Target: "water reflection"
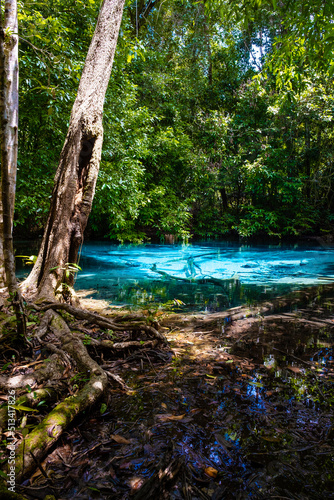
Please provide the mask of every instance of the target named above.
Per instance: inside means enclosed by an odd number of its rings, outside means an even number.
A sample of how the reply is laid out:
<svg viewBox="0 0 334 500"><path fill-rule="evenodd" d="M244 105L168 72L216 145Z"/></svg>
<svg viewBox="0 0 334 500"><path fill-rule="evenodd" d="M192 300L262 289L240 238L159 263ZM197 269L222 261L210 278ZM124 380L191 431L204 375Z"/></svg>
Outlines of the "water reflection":
<svg viewBox="0 0 334 500"><path fill-rule="evenodd" d="M83 271L77 276L76 289L95 289L100 297L116 304L143 305L150 303L165 303L176 299L191 309L221 310L241 304L269 298L305 286L320 284L334 278L333 269L334 251L333 247L281 246L270 245L254 246L227 242L213 243L201 243L185 245L116 245L106 242L88 242L83 245L80 262Z"/></svg>

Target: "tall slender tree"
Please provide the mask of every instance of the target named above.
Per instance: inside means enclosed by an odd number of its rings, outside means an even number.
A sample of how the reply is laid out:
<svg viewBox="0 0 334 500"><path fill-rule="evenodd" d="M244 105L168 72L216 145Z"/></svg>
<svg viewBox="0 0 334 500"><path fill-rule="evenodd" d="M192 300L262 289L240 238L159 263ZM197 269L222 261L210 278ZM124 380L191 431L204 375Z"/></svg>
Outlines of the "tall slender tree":
<svg viewBox="0 0 334 500"><path fill-rule="evenodd" d="M1 161L1 217L0 224L1 246L0 250L2 254L5 279L17 319L18 333L25 335L25 319L22 300L18 287L15 272L15 262L13 248L13 238L12 233L16 183L18 139L18 38L17 5L16 0L6 0L3 10L2 1L0 12L0 105Z"/></svg>
<svg viewBox="0 0 334 500"><path fill-rule="evenodd" d="M71 285L73 280L73 273L69 272L69 264L76 264L78 251L83 241L83 235L91 209L100 162L103 139L103 107L112 67L123 12L124 0L103 0L95 30L86 59L77 94L72 110L68 132L65 140L56 174L49 215L38 257L33 269L23 286L24 292L54 299L55 291Z"/></svg>

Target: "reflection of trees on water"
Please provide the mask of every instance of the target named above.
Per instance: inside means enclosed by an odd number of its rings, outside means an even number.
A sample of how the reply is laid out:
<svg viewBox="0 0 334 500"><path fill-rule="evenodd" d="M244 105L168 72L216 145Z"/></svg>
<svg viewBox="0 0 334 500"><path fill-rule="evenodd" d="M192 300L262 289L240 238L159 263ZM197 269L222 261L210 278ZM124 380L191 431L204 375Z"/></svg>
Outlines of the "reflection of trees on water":
<svg viewBox="0 0 334 500"><path fill-rule="evenodd" d="M145 247L132 247L121 249L112 245L101 248L97 245L88 246L82 261L83 272L79 273L76 288L93 288L99 290L99 297L108 299L112 304L127 305L165 304L176 299L185 303L188 310L204 310L218 311L245 303L254 303L260 300L269 300L280 294L291 291L318 281L319 273L328 274L333 252L320 253L311 248L306 255L305 249L278 249L232 246L209 247L198 245L174 247L149 245Z"/></svg>
<svg viewBox="0 0 334 500"><path fill-rule="evenodd" d="M115 304L119 303L137 306L153 304L164 304L176 298L186 305L182 309L218 311L246 303L252 304L264 298L270 298L276 296L278 291L283 291L283 287L271 287L270 293L266 292L265 287L251 284L242 284L236 275L231 278L225 279L216 278L208 274L203 274L200 264L194 260L209 254L203 254L196 256L192 255L181 259L173 259L173 262L185 262L182 272L183 277L176 276L158 268L157 262L151 265L150 270L158 276L154 279L141 279L135 280L127 279L118 283L103 291L103 295Z"/></svg>
<svg viewBox="0 0 334 500"><path fill-rule="evenodd" d="M132 283L127 281L109 288L100 288L100 292L106 299L115 304L126 304L136 306L140 306L152 304L159 305L163 305L174 299L178 299L184 303L183 310L197 310L220 311L232 307L246 303L254 303L263 298L263 288L256 286L246 286L242 284L237 280L220 280L219 285L201 278L200 282L195 280L185 279L166 279L164 276L162 279L150 280L140 280ZM277 290L273 290L272 296L277 295Z"/></svg>

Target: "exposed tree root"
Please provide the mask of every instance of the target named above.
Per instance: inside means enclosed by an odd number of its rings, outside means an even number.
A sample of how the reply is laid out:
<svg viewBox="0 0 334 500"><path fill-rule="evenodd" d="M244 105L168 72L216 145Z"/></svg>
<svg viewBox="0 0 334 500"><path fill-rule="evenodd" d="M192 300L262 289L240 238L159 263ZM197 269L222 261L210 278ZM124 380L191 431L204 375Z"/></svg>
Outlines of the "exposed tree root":
<svg viewBox="0 0 334 500"><path fill-rule="evenodd" d="M44 387L46 388L36 390L25 394L16 400L16 406L25 406L31 408L36 408L36 406L42 402L48 403L57 399L57 393L54 388L50 387ZM7 406L3 406L5 407L0 408L0 438L1 438L3 430L7 428L8 414L8 410Z"/></svg>
<svg viewBox="0 0 334 500"><path fill-rule="evenodd" d="M135 347L138 348L154 348L158 345L158 341L156 339L152 341L153 340L147 341L135 341L115 342L108 340L98 340L91 337L90 342L91 345L101 349L123 350ZM74 335L82 339L85 339L85 335L75 332Z"/></svg>
<svg viewBox="0 0 334 500"><path fill-rule="evenodd" d="M50 326L53 332L61 341L63 350L67 352L76 362L80 370L89 376L89 380L81 390L74 396L69 397L55 407L39 425L21 442L17 451L16 476L18 481L22 480L24 476L30 474L35 467L35 462L31 455L32 451L36 460L40 461L62 433L79 413L92 406L104 392L107 386L107 375L89 355L86 348L83 344L80 339L72 335L67 325L63 319L53 311L48 314L50 319Z"/></svg>
<svg viewBox="0 0 334 500"><path fill-rule="evenodd" d="M112 379L118 383L122 388L124 390L129 393L134 391L125 383L121 377L109 371L106 371L106 374Z"/></svg>
<svg viewBox="0 0 334 500"><path fill-rule="evenodd" d="M72 366L86 378L86 383L78 392L59 403L21 442L17 450L17 482L29 475L36 467L36 460L39 464L50 448L79 414L94 405L106 390L109 378L119 384L125 392L132 391L120 377L112 372L114 365L105 365L104 356L111 351L116 352L138 349L136 356L141 356L139 349L147 348L155 349L159 341L167 342L165 336L146 323L146 318L139 315L131 315L121 318L109 318L66 304L51 303L41 307L31 306L44 313L40 324L33 336L33 343L47 352L52 352L49 363L45 361L33 373L21 374L13 373L11 377L0 376L0 386L5 389L21 388L28 384L33 388L37 396L36 401L45 400L45 393L37 386L42 383L51 389L45 389L55 396L55 387ZM199 328L211 326L215 332L223 333L226 325L225 337L231 324L240 324L237 320L262 321L264 316L270 320L274 310L287 307L293 303L315 302L320 291L306 290L291 297L284 297L252 307L240 307L208 316L194 315L189 321L184 317L180 319L195 331ZM167 488L171 486L182 465L178 461L163 466L154 476L154 481L149 480L141 489L140 496L133 496L139 499L146 495L164 495ZM114 340L106 339L107 335L102 332L102 338L96 338L97 328L92 333L88 326L80 328L83 333L72 331L57 310L68 313L77 319L94 324L104 329L119 333L118 338ZM28 393L16 402L32 407L36 402ZM299 317L286 313L275 315L275 319L298 321ZM326 322L313 317L302 321L322 327ZM85 344L89 344L103 368L89 355ZM136 334L147 333L143 340L135 340L133 333L130 337L126 333L132 332ZM324 286L321 293L327 294ZM0 409L0 420L4 412ZM175 316L172 323L177 324ZM35 361L31 365L37 365Z"/></svg>
<svg viewBox="0 0 334 500"><path fill-rule="evenodd" d="M152 326L147 324L146 316L129 314L121 318L110 319L99 315L67 304L51 303L41 307L34 304L28 306L43 314L40 324L32 334L33 345L39 350L51 353L47 360L33 361L15 373L15 366L10 376L0 376L0 387L5 390L14 388L20 391L28 385L34 390L22 396L16 402L16 406L27 406L32 408L42 401L54 400L57 395L56 388L64 375L74 368L81 377L86 377L86 383L77 393L68 397L59 403L27 436L23 437L17 448L16 455L16 478L17 482L30 475L41 462L51 447L59 438L64 431L80 413L94 405L106 390L108 378L120 385L127 393L131 390L120 377L110 371L105 371L90 357L85 344L91 345L98 357L98 351L102 352L101 357L103 361L103 351L116 352L147 348L154 349L160 341L167 343L165 336ZM91 330L80 328L85 334L70 330L69 326L56 310L66 312L76 318L105 329L120 333L119 339L115 341L103 338L99 339L91 335ZM8 409L4 406L0 411L0 428L6 429ZM136 340L134 336L146 332L146 340ZM26 415L22 421L24 426L27 420ZM125 332L130 333L130 337Z"/></svg>
<svg viewBox="0 0 334 500"><path fill-rule="evenodd" d="M140 321L133 321L130 323L122 323L121 325L116 322L92 312L71 306L71 305L63 303L51 303L41 307L34 306L37 310L44 311L49 309L58 310L64 310L79 319L86 320L97 325L102 328L111 329L115 331L122 331L127 330L131 331L140 330L150 334L159 340L167 343L167 338L153 327L142 322L142 316Z"/></svg>
<svg viewBox="0 0 334 500"><path fill-rule="evenodd" d="M43 364L39 369L32 373L23 375L19 374L8 377L1 375L0 378L0 388L4 390L23 388L27 386L34 388L43 382L47 385L52 386L62 377L63 367L59 362L57 355L52 355Z"/></svg>

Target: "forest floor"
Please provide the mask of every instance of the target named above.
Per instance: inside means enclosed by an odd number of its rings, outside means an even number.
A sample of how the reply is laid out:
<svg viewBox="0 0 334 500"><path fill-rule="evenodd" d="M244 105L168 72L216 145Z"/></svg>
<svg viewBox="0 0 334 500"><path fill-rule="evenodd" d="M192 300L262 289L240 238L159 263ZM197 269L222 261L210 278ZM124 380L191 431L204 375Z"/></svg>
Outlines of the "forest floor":
<svg viewBox="0 0 334 500"><path fill-rule="evenodd" d="M238 307L222 313L205 314L165 313L153 319L167 338L168 344L149 345L144 337L140 346L126 348L122 353L98 350L91 341L114 333L81 323L81 332L85 331L86 347L102 368L113 375L104 398L77 419L61 436L37 470L16 489L29 499L44 499L48 494L60 499L133 499L137 500L182 499L297 499L334 499L334 395L333 386L334 364L334 287L325 286L251 307ZM123 309L111 309L107 303L81 298L81 306L112 318L125 314ZM61 381L69 393L75 393L85 382L83 374L67 372ZM25 373L24 362L20 361L4 368L3 373ZM27 419L31 426L42 418L37 412ZM38 363L41 354L41 346L35 345L34 356ZM117 341L123 340L117 331Z"/></svg>

